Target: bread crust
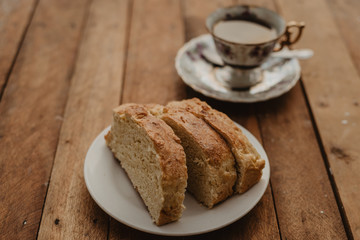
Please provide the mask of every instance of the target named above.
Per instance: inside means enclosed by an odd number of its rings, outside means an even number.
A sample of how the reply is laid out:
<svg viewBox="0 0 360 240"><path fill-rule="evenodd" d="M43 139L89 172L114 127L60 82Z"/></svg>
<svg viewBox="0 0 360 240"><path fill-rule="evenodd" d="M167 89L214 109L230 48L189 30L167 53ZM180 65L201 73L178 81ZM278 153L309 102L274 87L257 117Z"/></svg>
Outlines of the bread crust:
<svg viewBox="0 0 360 240"><path fill-rule="evenodd" d="M152 115L148 111L143 105L137 104L123 104L113 110L114 114L126 114L141 127L143 127L154 144L155 149L158 155L160 156L159 161L162 172L162 176L161 183L164 194L164 200L163 207L160 213L160 217L154 221L158 225L162 225L179 219L184 208L182 204L184 197L177 202L181 202L178 206L174 206L172 203L174 199L171 193L176 189L184 193L187 183L187 171L185 154L183 148L180 143L180 139L175 135L173 131L166 123Z"/></svg>
<svg viewBox="0 0 360 240"><path fill-rule="evenodd" d="M226 160L232 158L231 152L225 142L217 133L207 126L207 125L202 119L196 118L191 114L181 109L177 108L170 108L164 107L164 117L170 117L183 125L188 130L188 134L192 135L192 136L201 147L206 155L210 157L209 160L209 164L213 166L218 167Z"/></svg>
<svg viewBox="0 0 360 240"><path fill-rule="evenodd" d="M238 167L238 179L236 189L237 193L242 193L246 191L259 181L262 175L262 170L265 166L265 162L243 133L227 115L212 108L205 102L201 101L196 98L186 100L173 102L168 103L168 107L180 107L202 119L221 135L226 141L230 147L235 157Z"/></svg>
<svg viewBox="0 0 360 240"><path fill-rule="evenodd" d="M169 107L153 104L149 104L145 106L148 107L151 113L167 121L166 118L176 122L184 128L189 135L198 143L204 154L207 158L208 164L217 169L221 168L224 161L235 161L233 156L229 148L223 138L218 134L201 119L181 108L173 107ZM217 203L224 200L233 194L233 190L232 188L236 180L236 174L234 164L232 166L234 170L233 174L229 174L224 176L226 184L224 184L218 197L214 199L212 203L206 206L211 208Z"/></svg>

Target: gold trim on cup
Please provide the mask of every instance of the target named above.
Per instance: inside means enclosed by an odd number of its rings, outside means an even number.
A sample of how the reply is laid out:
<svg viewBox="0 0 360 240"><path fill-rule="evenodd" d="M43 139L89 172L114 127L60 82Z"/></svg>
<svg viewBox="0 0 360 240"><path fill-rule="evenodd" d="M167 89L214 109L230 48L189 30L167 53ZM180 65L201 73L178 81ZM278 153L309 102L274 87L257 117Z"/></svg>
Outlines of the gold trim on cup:
<svg viewBox="0 0 360 240"><path fill-rule="evenodd" d="M294 43L298 42L302 35L303 30L305 26L305 23L303 22L299 22L291 21L287 24L285 32L282 36L286 38L280 42L280 47L278 48L276 48L272 51L276 52L282 50L286 45L289 49ZM298 29L297 34L293 39L291 37L293 33L291 30L291 29L296 28Z"/></svg>

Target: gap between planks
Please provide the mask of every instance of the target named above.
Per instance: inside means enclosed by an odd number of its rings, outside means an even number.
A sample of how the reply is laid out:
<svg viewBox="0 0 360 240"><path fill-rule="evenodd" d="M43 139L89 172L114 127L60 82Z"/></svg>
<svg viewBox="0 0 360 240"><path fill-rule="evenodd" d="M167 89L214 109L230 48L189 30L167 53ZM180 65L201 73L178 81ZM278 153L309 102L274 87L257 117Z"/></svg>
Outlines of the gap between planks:
<svg viewBox="0 0 360 240"><path fill-rule="evenodd" d="M124 92L125 86L125 79L127 70L127 66L128 52L130 41L130 35L132 23L131 19L132 19L133 12L134 0L129 0L128 12L127 21L126 32L125 49L125 53L123 69L123 73L121 81L122 81L120 97L119 102L120 105L123 101Z"/></svg>
<svg viewBox="0 0 360 240"><path fill-rule="evenodd" d="M29 17L26 25L22 34L21 35L18 45L12 60L9 68L7 71L7 72L4 77L4 80L0 79L0 102L1 102L5 89L9 80L10 76L12 72L16 61L20 52L26 35L28 31L29 27L31 23L37 7L40 0L35 0L34 4L33 5L32 10ZM1 86L1 81L3 81L3 83ZM0 76L1 78L1 74Z"/></svg>
<svg viewBox="0 0 360 240"><path fill-rule="evenodd" d="M62 114L66 100L63 95L67 93L68 87L66 72L72 66L73 54L80 32L79 26L83 15L83 8L85 1L77 3L74 9L69 2L57 5L57 2L41 1L37 7L10 77L0 105L2 119L0 126L3 135L0 139L0 144L5 148L0 152L3 172L0 177L7 180L0 182L1 189L9 193L2 197L4 206L0 212L3 217L1 230L4 226L4 231L0 231L5 236L11 236L15 238L31 238L35 237L40 222L43 203L47 186L47 182L53 162L53 156L56 149L60 127L59 119ZM57 53L57 48L65 48ZM19 220L25 218L24 222Z"/></svg>
<svg viewBox="0 0 360 240"><path fill-rule="evenodd" d="M358 172L360 168L359 160L360 154L358 146L360 134L358 124L360 119L359 108L359 75L348 49L351 45L346 45L342 32L338 28L338 24L326 1L320 0L289 4L279 0L286 16L293 18L301 18L311 24L308 31L312 33L312 39L305 35L303 40L299 42L299 46L312 46L316 54L304 64L303 81L309 103L317 128L326 157L327 164L331 167L332 175L337 187L337 192L340 197L346 213L345 226L348 220L352 235L356 239L360 239L360 218L358 214L360 205L355 196L359 193L359 177ZM315 15L310 10L315 8L322 9Z"/></svg>
<svg viewBox="0 0 360 240"><path fill-rule="evenodd" d="M319 131L318 127L314 118L313 112L311 108L307 94L302 80L300 78L300 83L302 91L304 95L305 100L308 110L309 114L312 124L314 127L314 131L321 153L328 176L338 207L344 226L348 239L354 239L351 230L343 205L333 174L332 174L330 166L326 153Z"/></svg>
<svg viewBox="0 0 360 240"><path fill-rule="evenodd" d="M87 148L96 134L107 125L111 116L111 108L117 105L120 97L122 82L126 40L125 35L126 34L128 1L119 0L111 1L94 0L90 6L89 16L84 29L84 35L80 47L74 74L72 78L69 95L64 116L64 122L61 129L60 138L51 176L48 193L44 209L43 217L39 232L39 239L92 237L92 238L108 238L110 217L98 207L89 194L84 182L83 173L83 162ZM117 16L118 12L123 19L119 20ZM72 165L72 170L68 169L68 165ZM109 57L112 64L108 64ZM72 154L75 149L77 154ZM103 39L104 34L108 37ZM64 174L68 176L63 179ZM105 116L100 118L97 116Z"/></svg>
<svg viewBox="0 0 360 240"><path fill-rule="evenodd" d="M75 54L74 60L70 71L69 78L70 79L72 79L74 72L76 68L76 63L78 59L80 46L81 42L82 42L86 24L89 16L89 12L91 4L92 4L93 0L88 0L88 3L87 8L83 17L82 23L80 36L78 40L77 48ZM44 200L41 212L41 216L36 235L36 239L38 239L38 237L43 217L44 210L48 192L50 184L51 184L51 178L53 170L54 165L55 157L57 153L58 147L55 148L54 157L50 171L50 174L48 179L48 183L46 189ZM56 144L56 146L60 145L59 144L60 138L60 133ZM63 122L62 121L60 128L60 132L63 124ZM66 107L68 99L68 98L65 99L67 99L65 105ZM61 116L64 117L64 114ZM36 0L39 1L41 0Z"/></svg>

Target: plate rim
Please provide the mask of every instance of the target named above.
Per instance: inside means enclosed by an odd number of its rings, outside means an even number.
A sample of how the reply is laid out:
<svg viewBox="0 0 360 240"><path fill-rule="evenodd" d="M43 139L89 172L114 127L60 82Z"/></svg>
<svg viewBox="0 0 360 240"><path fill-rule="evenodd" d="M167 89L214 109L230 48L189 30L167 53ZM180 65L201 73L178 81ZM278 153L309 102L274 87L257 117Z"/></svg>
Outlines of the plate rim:
<svg viewBox="0 0 360 240"><path fill-rule="evenodd" d="M84 178L87 189L89 192L91 197L95 202L103 211L116 220L125 225L137 230L148 233L157 235L166 236L189 236L202 234L218 230L231 224L237 221L243 217L251 211L256 206L263 196L269 184L270 178L270 166L268 158L264 148L254 135L244 127L234 121L234 122L248 138L252 138L252 140L256 141L256 144L260 146L262 151L265 155L261 157L265 160L267 167L263 169L263 177L265 169L267 170L267 177L263 179L266 181L264 186L256 196L256 198L248 209L238 216L229 221L223 223L215 227L205 229L197 231L188 232L184 233L180 232L170 232L158 231L149 229L139 226L132 224L132 223L120 218L114 214L109 210L96 198L96 194L89 184L90 184L89 175L86 170L87 162L89 162L90 156L89 158L90 151L96 144L99 140L99 138L103 138L106 132L110 130L111 125L110 125L100 132L95 138L91 144L86 154L84 164ZM153 226L161 228L161 226L157 226L152 222ZM254 143L249 139L252 144Z"/></svg>
<svg viewBox="0 0 360 240"><path fill-rule="evenodd" d="M226 97L219 96L211 92L210 92L203 88L194 84L186 78L180 65L180 58L185 54L187 49L195 42L199 41L203 38L210 38L212 34L203 34L198 36L191 39L182 46L178 51L175 58L175 67L178 74L184 83L190 87L194 90L204 95L205 96L213 98L218 100L236 103L248 103L263 102L272 99L276 98L286 93L292 89L296 84L299 80L301 76L301 68L299 62L296 58L291 58L292 61L294 61L298 70L294 78L295 80L291 81L284 90L277 93L273 95L259 99L234 98Z"/></svg>

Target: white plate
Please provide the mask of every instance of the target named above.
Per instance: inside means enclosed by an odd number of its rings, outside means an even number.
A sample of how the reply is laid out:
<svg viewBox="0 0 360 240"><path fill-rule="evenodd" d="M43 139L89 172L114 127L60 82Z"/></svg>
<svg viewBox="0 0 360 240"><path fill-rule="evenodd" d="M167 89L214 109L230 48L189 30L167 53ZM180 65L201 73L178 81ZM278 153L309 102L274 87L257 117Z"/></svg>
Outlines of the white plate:
<svg viewBox="0 0 360 240"><path fill-rule="evenodd" d="M270 57L266 62L261 65L263 80L259 83L246 90L241 90L231 89L218 80L215 73L219 68L205 60L202 53L206 51L212 55L217 55L214 42L210 34L205 34L188 41L178 52L175 61L175 66L178 73L184 82L196 91L213 98L220 100L232 102L241 102L245 103L265 101L279 96L287 92L294 87L300 77L301 72L301 68L297 59L293 58L289 59L274 57Z"/></svg>
<svg viewBox="0 0 360 240"><path fill-rule="evenodd" d="M110 127L107 128L98 135L90 147L87 153L84 165L84 176L87 187L92 197L99 206L107 213L114 218L122 223L131 227L145 232L162 235L175 236L180 236L200 234L218 229L230 224L242 217L247 213L256 205L263 195L268 185L270 173L269 162L266 154L262 146L250 132L238 125L254 146L265 161L266 163L261 180L257 184L244 194L233 196L210 210L200 205L190 194L186 194L184 204L186 208L180 220L163 226L157 226L153 223L149 214L139 195L134 189L126 174L105 144L104 135L109 131Z"/></svg>

